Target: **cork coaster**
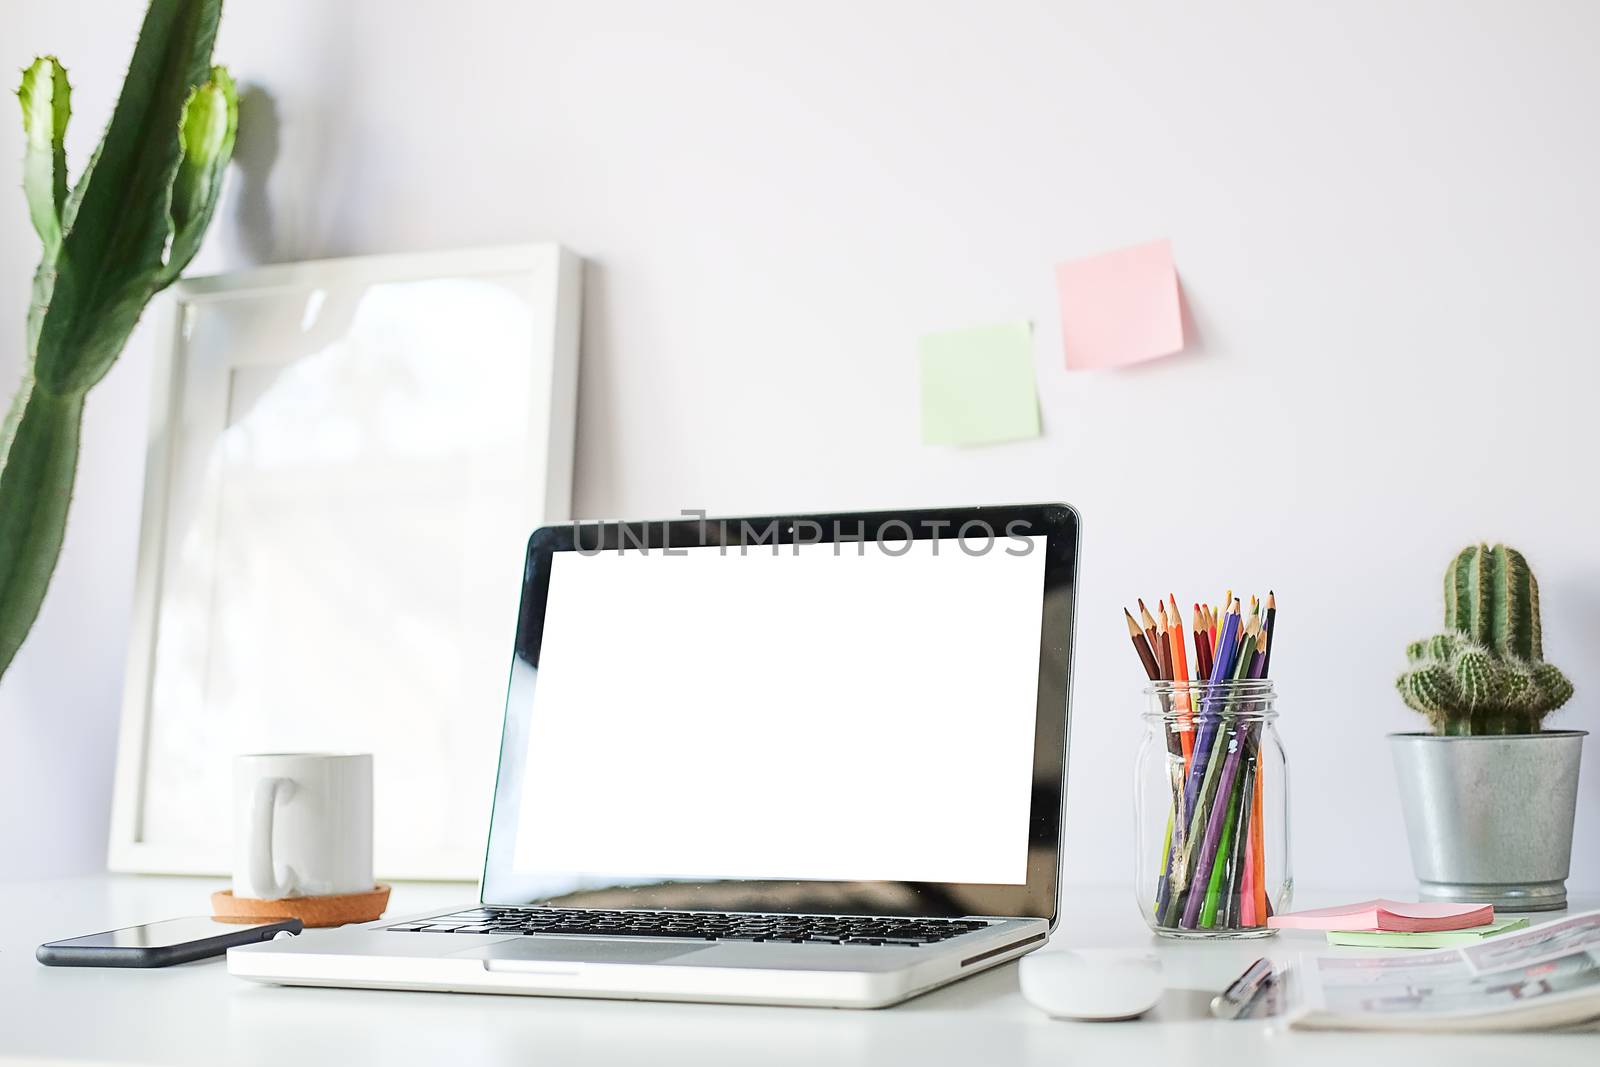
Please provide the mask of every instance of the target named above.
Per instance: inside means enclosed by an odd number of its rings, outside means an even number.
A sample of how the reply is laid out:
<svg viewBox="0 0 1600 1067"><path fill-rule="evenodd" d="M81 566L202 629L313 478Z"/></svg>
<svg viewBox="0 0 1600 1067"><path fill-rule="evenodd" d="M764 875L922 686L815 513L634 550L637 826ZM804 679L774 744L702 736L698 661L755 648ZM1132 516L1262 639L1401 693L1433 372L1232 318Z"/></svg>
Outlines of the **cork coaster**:
<svg viewBox="0 0 1600 1067"><path fill-rule="evenodd" d="M232 923L252 923L276 919L297 918L308 928L336 926L373 921L381 917L387 905L391 887L380 885L369 891L350 894L298 897L269 900L235 897L230 889L212 893L213 916L217 921Z"/></svg>

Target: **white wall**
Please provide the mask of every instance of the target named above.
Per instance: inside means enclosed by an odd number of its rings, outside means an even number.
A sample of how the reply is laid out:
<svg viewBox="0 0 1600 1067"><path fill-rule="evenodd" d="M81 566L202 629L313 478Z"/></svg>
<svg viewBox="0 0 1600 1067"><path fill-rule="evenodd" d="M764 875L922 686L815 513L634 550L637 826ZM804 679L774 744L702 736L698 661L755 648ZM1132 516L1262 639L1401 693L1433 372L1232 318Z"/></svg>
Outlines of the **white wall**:
<svg viewBox="0 0 1600 1067"><path fill-rule="evenodd" d="M1299 880L1335 886L1403 886L1410 874L1383 733L1417 725L1390 688L1406 640L1437 629L1442 565L1467 540L1503 538L1528 552L1542 581L1547 655L1571 674L1580 694L1557 724L1600 727L1600 559L1592 414L1600 386L1594 295L1600 279L1600 68L1592 63L1600 6L1571 2L1059 2L567 3L229 0L219 55L251 86L241 158L202 266L554 237L589 258L576 506L584 517L662 516L690 506L728 513L1065 498L1086 515L1067 866L1073 881L1122 881L1131 871L1125 829L1140 680L1118 611L1136 595L1277 589L1284 613L1275 663L1293 772ZM130 589L147 363L133 352L90 400L83 469L65 555L44 615L0 693L0 875L92 869L100 863ZM1062 371L1050 266L1056 259L1158 236L1172 237L1200 339L1183 357L1114 375ZM919 445L914 341L920 331L1032 317L1046 436L1034 442L963 452ZM56 50L79 88L73 158L81 162L109 109L143 4L130 0L0 1L8 65ZM19 195L0 199L0 319L0 370L14 375L34 248ZM1600 752L1590 743L1573 883L1600 889ZM0 150L0 186L16 187L16 150Z"/></svg>

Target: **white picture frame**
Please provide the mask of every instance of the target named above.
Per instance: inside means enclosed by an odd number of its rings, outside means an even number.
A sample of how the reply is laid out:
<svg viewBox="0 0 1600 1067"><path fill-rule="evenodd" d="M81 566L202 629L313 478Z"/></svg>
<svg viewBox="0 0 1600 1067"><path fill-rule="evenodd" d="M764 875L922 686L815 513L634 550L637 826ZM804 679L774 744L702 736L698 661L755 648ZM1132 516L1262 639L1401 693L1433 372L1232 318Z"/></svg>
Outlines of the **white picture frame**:
<svg viewBox="0 0 1600 1067"><path fill-rule="evenodd" d="M113 797L108 864L113 871L221 875L233 868L227 833L233 754L251 751L371 751L375 760L375 871L379 878L473 879L481 876L526 539L534 528L570 517L580 311L581 261L555 244L282 264L177 283L152 310L156 349L133 614Z"/></svg>

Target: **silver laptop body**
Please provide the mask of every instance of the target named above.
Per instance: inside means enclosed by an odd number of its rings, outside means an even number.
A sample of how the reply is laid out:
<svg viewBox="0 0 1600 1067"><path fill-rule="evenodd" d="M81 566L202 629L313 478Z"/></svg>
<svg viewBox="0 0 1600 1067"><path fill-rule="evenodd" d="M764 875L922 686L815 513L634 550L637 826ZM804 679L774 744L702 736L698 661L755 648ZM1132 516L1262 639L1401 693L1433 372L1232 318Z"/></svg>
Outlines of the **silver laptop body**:
<svg viewBox="0 0 1600 1067"><path fill-rule="evenodd" d="M278 984L865 1008L886 1006L1039 948L1056 924L1079 522L1070 506L1052 505L544 527L529 542L485 867L476 903L229 950L231 975Z"/></svg>

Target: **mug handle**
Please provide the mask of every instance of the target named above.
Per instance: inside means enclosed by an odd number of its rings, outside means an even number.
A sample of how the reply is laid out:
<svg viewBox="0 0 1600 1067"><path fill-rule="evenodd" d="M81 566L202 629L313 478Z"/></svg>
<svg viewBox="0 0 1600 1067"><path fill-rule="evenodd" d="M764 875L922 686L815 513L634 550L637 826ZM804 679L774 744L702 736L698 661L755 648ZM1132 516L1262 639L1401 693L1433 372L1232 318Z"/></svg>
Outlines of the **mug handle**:
<svg viewBox="0 0 1600 1067"><path fill-rule="evenodd" d="M291 895L294 891L296 878L292 869L285 869L285 876L281 884L277 879L273 853L273 834L276 803L281 798L286 800L294 787L291 779L280 777L258 779L255 787L251 821L252 831L249 852L249 865L252 885L263 899L279 899Z"/></svg>

